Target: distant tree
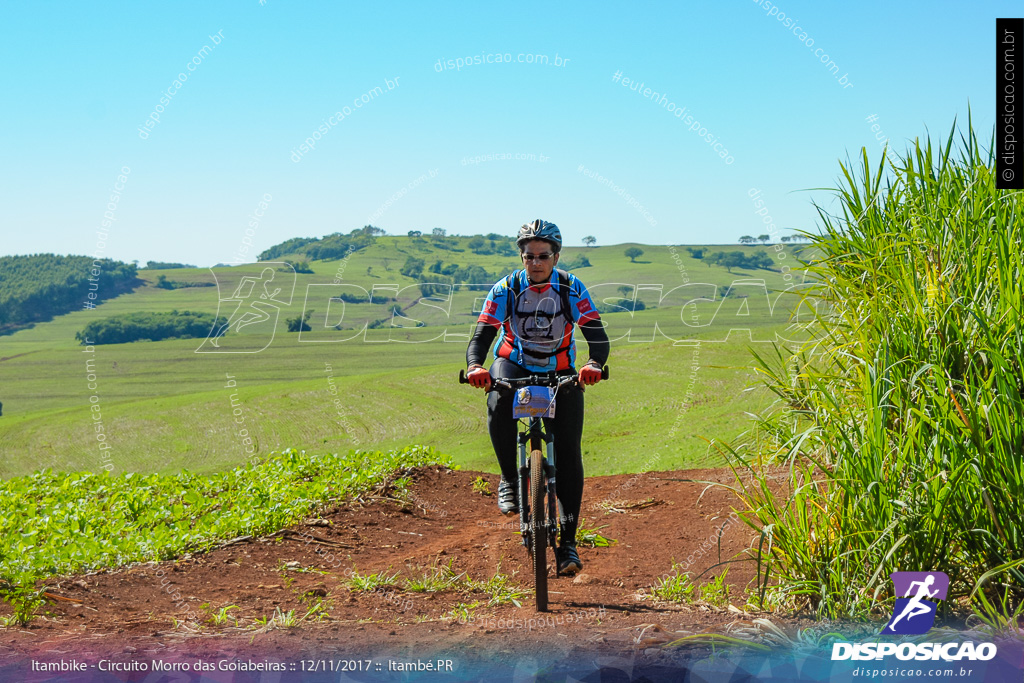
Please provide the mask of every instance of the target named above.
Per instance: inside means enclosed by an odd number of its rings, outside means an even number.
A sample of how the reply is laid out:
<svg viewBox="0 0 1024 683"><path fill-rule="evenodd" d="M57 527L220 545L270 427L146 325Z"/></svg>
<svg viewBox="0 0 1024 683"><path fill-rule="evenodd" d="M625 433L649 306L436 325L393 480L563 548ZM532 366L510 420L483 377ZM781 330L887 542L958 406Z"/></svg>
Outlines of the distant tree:
<svg viewBox="0 0 1024 683"><path fill-rule="evenodd" d="M743 268L746 264L746 258L743 252L737 251L727 253L721 265L724 265L729 273L732 273L732 268Z"/></svg>
<svg viewBox="0 0 1024 683"><path fill-rule="evenodd" d="M617 288L617 290L625 300L627 298L631 299L633 296L633 287L629 285L622 285Z"/></svg>
<svg viewBox="0 0 1024 683"><path fill-rule="evenodd" d="M746 267L757 269L763 269L767 270L771 268L773 264L772 258L763 250L758 250L747 259Z"/></svg>
<svg viewBox="0 0 1024 683"><path fill-rule="evenodd" d="M687 252L691 255L692 258L699 260L703 259L704 255L707 250L703 248L686 247Z"/></svg>
<svg viewBox="0 0 1024 683"><path fill-rule="evenodd" d="M368 266L366 272L367 276L371 276L372 278L372 266Z"/></svg>
<svg viewBox="0 0 1024 683"><path fill-rule="evenodd" d="M619 299L610 305L602 302L596 304L598 312L603 314L621 312L632 312L644 310L645 308L643 301L630 299Z"/></svg>
<svg viewBox="0 0 1024 683"><path fill-rule="evenodd" d="M486 246L486 242L483 237L478 235L470 239L467 246L471 250L475 252L482 251Z"/></svg>
<svg viewBox="0 0 1024 683"><path fill-rule="evenodd" d="M438 274L442 272L443 263L441 260L437 260L434 264L430 266L429 271L430 272Z"/></svg>
<svg viewBox="0 0 1024 683"><path fill-rule="evenodd" d="M391 258L387 257L383 257L381 260L386 272L390 272L391 268L390 269Z"/></svg>
<svg viewBox="0 0 1024 683"><path fill-rule="evenodd" d="M757 240L761 242L764 245L766 245L770 239L770 235L768 234L762 234L757 237Z"/></svg>
<svg viewBox="0 0 1024 683"><path fill-rule="evenodd" d="M486 235L487 239L493 241L498 241L504 239L504 236L493 232Z"/></svg>
<svg viewBox="0 0 1024 683"><path fill-rule="evenodd" d="M720 251L709 255L705 256L704 261L710 268L713 265L724 265L724 261L726 257L726 253Z"/></svg>
<svg viewBox="0 0 1024 683"><path fill-rule="evenodd" d="M559 266L564 270L569 271L580 268L591 267L592 265L587 257L583 255L579 255L573 258L568 258L564 261L560 261Z"/></svg>
<svg viewBox="0 0 1024 683"><path fill-rule="evenodd" d="M751 244L756 240L752 236L744 235L739 238L739 244Z"/></svg>
<svg viewBox="0 0 1024 683"><path fill-rule="evenodd" d="M477 284L488 283L486 282L495 280L481 266L473 265L465 269L464 272L459 273L459 280L462 282Z"/></svg>
<svg viewBox="0 0 1024 683"><path fill-rule="evenodd" d="M156 287L166 289L174 289L173 283L163 274L159 274L157 280Z"/></svg>
<svg viewBox="0 0 1024 683"><path fill-rule="evenodd" d="M0 402L0 416L2 416L2 402Z"/></svg>
<svg viewBox="0 0 1024 683"><path fill-rule="evenodd" d="M422 232L418 230L412 230L408 231L408 236L411 237L420 237L422 234Z"/></svg>
<svg viewBox="0 0 1024 683"><path fill-rule="evenodd" d="M446 237L446 231L444 228L436 227L432 231L432 236L435 238L442 238Z"/></svg>
<svg viewBox="0 0 1024 683"><path fill-rule="evenodd" d="M779 239L782 243L786 243L790 242L791 238L790 236L783 236Z"/></svg>
<svg viewBox="0 0 1024 683"><path fill-rule="evenodd" d="M310 266L308 260L304 260L296 262L287 259L283 261L290 265L293 270L297 273L311 274L314 272ZM289 270L287 267L281 267L276 270L286 272Z"/></svg>
<svg viewBox="0 0 1024 683"><path fill-rule="evenodd" d="M400 273L405 276L410 278L417 279L422 275L425 263L423 259L417 258L410 255L400 270Z"/></svg>
<svg viewBox="0 0 1024 683"><path fill-rule="evenodd" d="M584 245L588 247L592 247L597 241L595 237L590 235L583 237L582 241Z"/></svg>
<svg viewBox="0 0 1024 683"><path fill-rule="evenodd" d="M624 250L624 255L630 258L631 262L635 262L637 257L641 256L644 252L643 250L636 247L631 247Z"/></svg>
<svg viewBox="0 0 1024 683"><path fill-rule="evenodd" d="M312 314L313 310L307 310L300 316L287 319L288 332L311 331L311 327L308 325L308 321Z"/></svg>
<svg viewBox="0 0 1024 683"><path fill-rule="evenodd" d="M347 292L343 292L332 298L348 303L367 303L369 299Z"/></svg>

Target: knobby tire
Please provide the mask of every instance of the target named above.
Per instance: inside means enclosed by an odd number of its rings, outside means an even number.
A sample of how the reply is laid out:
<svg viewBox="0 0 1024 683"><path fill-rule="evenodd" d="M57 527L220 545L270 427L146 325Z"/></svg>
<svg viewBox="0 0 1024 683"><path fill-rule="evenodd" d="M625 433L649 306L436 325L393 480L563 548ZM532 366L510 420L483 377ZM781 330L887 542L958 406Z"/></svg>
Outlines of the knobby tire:
<svg viewBox="0 0 1024 683"><path fill-rule="evenodd" d="M544 461L542 451L533 449L530 460L531 490L530 502L531 506L531 552L533 564L536 593L536 608L538 612L546 612L548 603L546 542L547 538L546 512L544 504Z"/></svg>

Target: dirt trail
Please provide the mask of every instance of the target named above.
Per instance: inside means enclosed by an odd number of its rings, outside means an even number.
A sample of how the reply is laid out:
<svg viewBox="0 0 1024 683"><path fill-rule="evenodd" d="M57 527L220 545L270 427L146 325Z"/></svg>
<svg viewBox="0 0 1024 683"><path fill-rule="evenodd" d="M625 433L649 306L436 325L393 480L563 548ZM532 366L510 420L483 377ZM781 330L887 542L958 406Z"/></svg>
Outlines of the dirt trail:
<svg viewBox="0 0 1024 683"><path fill-rule="evenodd" d="M599 532L618 543L606 548L579 548L585 571L575 578L549 576L550 622L537 622L531 595L521 605L486 606L488 595L468 592L413 593L397 587L367 593L350 591L345 573L354 567L361 575L382 571L411 578L440 563L479 581L493 577L498 567L516 584L529 588L529 560L517 533L518 519L498 514L495 497L473 491L477 473L436 468L412 471L411 507L385 497L366 496L269 538L242 540L203 555L51 581L52 591L82 603L61 601L46 608L50 615L36 619L28 628L0 631L0 656L31 656L70 650L83 655L131 652L145 658L168 652L289 654L324 652L332 649L408 651L470 645L507 653L533 646L653 648L691 633L724 630L729 624L754 617L700 605L670 605L642 596L676 562L696 577L719 562L719 533L722 560L733 558L752 543L752 531L729 514L735 500L728 491L702 482L732 483L730 470L695 470L588 478L583 498L583 527L607 526ZM305 614L304 595L325 597L330 606L326 618L292 627L259 631L253 621L274 615L276 609ZM750 561L729 564L728 580L738 607L745 601L740 595L755 573ZM478 602L471 621L446 618L457 605ZM236 622L194 624L227 606ZM636 504L653 498L653 503L641 509L606 510L602 503ZM498 475L484 475L492 492L497 490ZM696 581L700 585L722 570L721 566Z"/></svg>

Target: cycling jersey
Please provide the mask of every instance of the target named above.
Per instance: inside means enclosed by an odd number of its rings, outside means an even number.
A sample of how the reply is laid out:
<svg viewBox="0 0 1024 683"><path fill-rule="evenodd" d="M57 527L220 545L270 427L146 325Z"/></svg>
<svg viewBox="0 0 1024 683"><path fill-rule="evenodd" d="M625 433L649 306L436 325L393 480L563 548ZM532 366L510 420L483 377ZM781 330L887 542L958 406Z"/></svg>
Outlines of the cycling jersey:
<svg viewBox="0 0 1024 683"><path fill-rule="evenodd" d="M550 281L542 285L530 285L526 269L520 269L494 284L484 303L478 321L496 328L500 335L494 350L494 358L505 358L533 372L544 372L571 369L575 366L576 350L573 328L576 323L581 325L601 319L584 284L571 273L567 273L567 293L562 290L566 283L560 282L559 270L553 270Z"/></svg>

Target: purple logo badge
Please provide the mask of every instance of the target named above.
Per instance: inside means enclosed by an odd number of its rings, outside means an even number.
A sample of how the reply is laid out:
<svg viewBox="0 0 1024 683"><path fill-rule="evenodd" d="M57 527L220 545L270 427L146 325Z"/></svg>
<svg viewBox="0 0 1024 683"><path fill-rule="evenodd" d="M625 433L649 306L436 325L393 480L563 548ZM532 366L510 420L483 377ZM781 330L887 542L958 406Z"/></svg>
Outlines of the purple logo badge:
<svg viewBox="0 0 1024 683"><path fill-rule="evenodd" d="M944 572L895 572L890 575L893 581L895 593L897 597L892 618L882 633L907 634L924 634L933 627L937 606L937 601L946 599L949 583L949 577Z"/></svg>

